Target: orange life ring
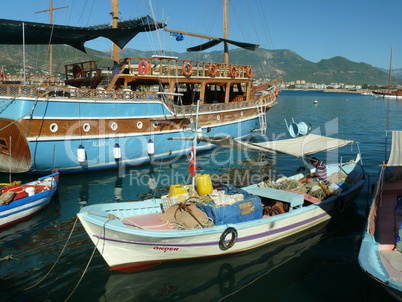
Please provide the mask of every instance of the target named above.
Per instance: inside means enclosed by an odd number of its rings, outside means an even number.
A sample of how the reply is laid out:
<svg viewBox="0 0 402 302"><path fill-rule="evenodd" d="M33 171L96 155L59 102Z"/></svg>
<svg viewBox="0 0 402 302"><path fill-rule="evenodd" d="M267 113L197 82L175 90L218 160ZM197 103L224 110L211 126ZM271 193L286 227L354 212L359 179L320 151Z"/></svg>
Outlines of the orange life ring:
<svg viewBox="0 0 402 302"><path fill-rule="evenodd" d="M238 71L236 67L232 65L231 67L230 65L230 75L233 79L234 78L238 76Z"/></svg>
<svg viewBox="0 0 402 302"><path fill-rule="evenodd" d="M150 66L148 62L143 60L144 61L140 61L138 65L138 74L142 74L142 75L150 73L149 72L149 68Z"/></svg>
<svg viewBox="0 0 402 302"><path fill-rule="evenodd" d="M276 97L280 96L279 95L279 91L277 90L274 91Z"/></svg>
<svg viewBox="0 0 402 302"><path fill-rule="evenodd" d="M182 67L182 71L183 75L188 76L190 76L193 72L193 68L190 62L184 62Z"/></svg>
<svg viewBox="0 0 402 302"><path fill-rule="evenodd" d="M246 70L246 76L249 78L251 78L253 74L253 71L251 67L247 67Z"/></svg>
<svg viewBox="0 0 402 302"><path fill-rule="evenodd" d="M210 77L216 76L217 72L217 66L214 64L210 64L208 68L209 75L212 76Z"/></svg>

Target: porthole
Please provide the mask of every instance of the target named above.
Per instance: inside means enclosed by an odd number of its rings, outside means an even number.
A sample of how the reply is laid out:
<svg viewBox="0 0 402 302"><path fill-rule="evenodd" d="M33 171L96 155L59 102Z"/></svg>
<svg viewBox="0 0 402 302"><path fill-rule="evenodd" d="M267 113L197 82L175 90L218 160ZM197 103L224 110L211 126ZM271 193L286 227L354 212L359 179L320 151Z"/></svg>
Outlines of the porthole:
<svg viewBox="0 0 402 302"><path fill-rule="evenodd" d="M138 129L142 129L143 125L144 124L140 121L138 122L137 123L137 127Z"/></svg>
<svg viewBox="0 0 402 302"><path fill-rule="evenodd" d="M116 122L112 122L110 125L110 128L114 131L116 131L118 128L118 124Z"/></svg>
<svg viewBox="0 0 402 302"><path fill-rule="evenodd" d="M217 115L217 120L220 120L220 115Z"/></svg>
<svg viewBox="0 0 402 302"><path fill-rule="evenodd" d="M58 125L56 123L52 123L50 126L50 131L53 132L53 133L58 131Z"/></svg>
<svg viewBox="0 0 402 302"><path fill-rule="evenodd" d="M83 125L83 129L86 133L87 132L89 131L91 127L90 124L86 123Z"/></svg>
<svg viewBox="0 0 402 302"><path fill-rule="evenodd" d="M243 111L241 111L240 114L240 116L243 116Z"/></svg>

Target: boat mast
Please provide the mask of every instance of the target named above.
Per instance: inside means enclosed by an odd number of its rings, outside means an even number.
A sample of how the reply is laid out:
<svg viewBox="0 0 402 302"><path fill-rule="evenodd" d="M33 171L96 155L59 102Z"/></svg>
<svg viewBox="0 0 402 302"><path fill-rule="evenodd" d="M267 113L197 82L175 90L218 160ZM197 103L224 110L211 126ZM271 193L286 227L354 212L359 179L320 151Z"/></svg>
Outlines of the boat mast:
<svg viewBox="0 0 402 302"><path fill-rule="evenodd" d="M118 0L112 0L112 14L111 12L112 18L112 28L118 28ZM113 42L113 57L114 65L115 65L119 62L120 58L120 51L119 47L115 44Z"/></svg>
<svg viewBox="0 0 402 302"><path fill-rule="evenodd" d="M49 24L53 24L53 11L58 9L67 8L68 6L53 8L53 0L49 0L49 9L35 12L35 13L48 12L49 12ZM53 64L53 44L52 46L51 41L50 39L49 50L49 81L51 81L53 76L52 68Z"/></svg>
<svg viewBox="0 0 402 302"><path fill-rule="evenodd" d="M223 29L224 39L228 39L228 0L224 0L223 3ZM229 63L229 55L228 44L225 40L224 43L224 63L227 64Z"/></svg>
<svg viewBox="0 0 402 302"><path fill-rule="evenodd" d="M388 87L388 93L389 93L391 89L391 85L392 71L392 49L391 47L390 54L390 65L389 72Z"/></svg>

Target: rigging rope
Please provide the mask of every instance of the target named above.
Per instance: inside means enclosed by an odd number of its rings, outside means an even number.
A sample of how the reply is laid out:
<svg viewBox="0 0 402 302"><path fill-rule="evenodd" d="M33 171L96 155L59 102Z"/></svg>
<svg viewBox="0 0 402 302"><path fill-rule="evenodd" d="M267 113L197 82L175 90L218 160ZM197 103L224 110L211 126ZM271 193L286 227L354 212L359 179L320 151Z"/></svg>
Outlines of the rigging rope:
<svg viewBox="0 0 402 302"><path fill-rule="evenodd" d="M85 275L92 260L96 250L101 237L102 233L98 237L97 243L96 243L91 255L91 256L81 276L76 285L72 291L69 295L65 300L66 301L70 298L78 287L84 276ZM106 228L105 227L108 222L113 220L115 219L119 219L118 217L113 214L109 214L108 216L99 215L94 213L91 213L91 214L103 217L108 217L108 220L102 225L103 236L105 236L106 230ZM90 213L89 211L88 214Z"/></svg>

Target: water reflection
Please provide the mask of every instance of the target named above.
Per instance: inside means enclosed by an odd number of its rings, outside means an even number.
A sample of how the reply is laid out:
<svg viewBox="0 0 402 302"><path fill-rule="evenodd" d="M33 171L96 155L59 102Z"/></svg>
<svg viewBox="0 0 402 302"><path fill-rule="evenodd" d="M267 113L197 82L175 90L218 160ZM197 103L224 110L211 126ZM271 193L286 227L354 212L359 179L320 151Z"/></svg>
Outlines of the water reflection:
<svg viewBox="0 0 402 302"><path fill-rule="evenodd" d="M209 259L199 259L165 264L149 270L132 274L111 273L105 287L105 293L98 301L217 301L233 294L245 288L255 280L270 273L285 262L290 260L317 243L324 234L326 226L322 224L313 229L260 248L239 254Z"/></svg>

